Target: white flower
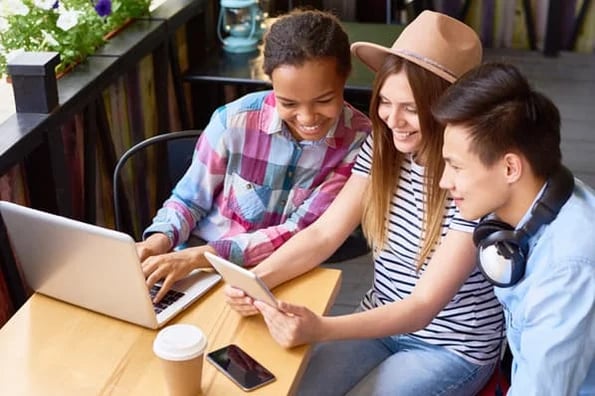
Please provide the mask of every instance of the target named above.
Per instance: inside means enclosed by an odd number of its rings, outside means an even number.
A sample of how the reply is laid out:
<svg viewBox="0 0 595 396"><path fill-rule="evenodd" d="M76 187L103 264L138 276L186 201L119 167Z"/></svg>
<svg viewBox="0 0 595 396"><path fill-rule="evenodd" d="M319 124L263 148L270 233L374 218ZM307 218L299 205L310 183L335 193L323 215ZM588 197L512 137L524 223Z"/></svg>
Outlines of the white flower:
<svg viewBox="0 0 595 396"><path fill-rule="evenodd" d="M25 15L29 14L29 8L20 0L4 0L2 3L2 8L1 12L4 16L19 15Z"/></svg>
<svg viewBox="0 0 595 396"><path fill-rule="evenodd" d="M53 46L54 47L59 45L59 42L49 33L44 30L41 30L41 32L45 42L51 46Z"/></svg>
<svg viewBox="0 0 595 396"><path fill-rule="evenodd" d="M65 31L69 30L75 26L76 26L78 22L78 18L81 12L74 10L67 10L65 9L61 11L56 24L59 28Z"/></svg>
<svg viewBox="0 0 595 396"><path fill-rule="evenodd" d="M36 7L46 10L48 10L52 9L56 1L57 0L34 0L33 3Z"/></svg>
<svg viewBox="0 0 595 396"><path fill-rule="evenodd" d="M0 17L0 33L2 33L8 31L9 27L9 25L6 19L2 17Z"/></svg>

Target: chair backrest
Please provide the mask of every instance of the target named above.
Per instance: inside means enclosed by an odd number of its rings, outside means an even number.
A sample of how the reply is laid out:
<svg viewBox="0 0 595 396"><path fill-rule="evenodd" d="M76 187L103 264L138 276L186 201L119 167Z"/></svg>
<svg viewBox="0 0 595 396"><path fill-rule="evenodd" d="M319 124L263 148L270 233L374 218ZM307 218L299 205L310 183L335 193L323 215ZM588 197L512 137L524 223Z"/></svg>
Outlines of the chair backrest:
<svg viewBox="0 0 595 396"><path fill-rule="evenodd" d="M157 181L157 198L160 204L169 194L175 184L187 169L191 162L197 138L203 132L199 130L187 130L156 135L140 142L131 147L120 157L114 169L112 180L114 214L115 226L117 230L126 232L139 239L140 235L135 235L132 214L137 212L123 191L122 171L129 160L138 154L143 153L150 147L157 146L157 150L155 163L158 172ZM140 185L147 180L143 177L141 181L139 176L145 176L141 170L133 176L132 182ZM149 224L141 224L142 228Z"/></svg>

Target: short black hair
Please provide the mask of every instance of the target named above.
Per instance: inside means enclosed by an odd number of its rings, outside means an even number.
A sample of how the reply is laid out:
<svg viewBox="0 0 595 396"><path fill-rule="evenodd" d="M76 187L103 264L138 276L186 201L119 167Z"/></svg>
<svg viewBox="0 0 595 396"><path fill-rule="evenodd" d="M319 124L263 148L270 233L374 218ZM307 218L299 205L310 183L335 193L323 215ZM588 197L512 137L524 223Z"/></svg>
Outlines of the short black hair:
<svg viewBox="0 0 595 396"><path fill-rule="evenodd" d="M297 9L278 18L271 26L264 38L264 61L263 68L265 73L270 77L273 71L279 66L283 65L302 66L306 61L321 58L335 58L337 66L337 72L346 78L352 69L349 39L338 18L329 12L314 10Z"/></svg>
<svg viewBox="0 0 595 396"><path fill-rule="evenodd" d="M512 65L501 63L485 63L468 72L450 87L433 107L432 113L437 120L444 124L462 125L467 128L471 138L470 150L477 154L484 165L491 166L508 151L517 151L525 156L536 175L546 178L558 170L561 164L560 135L560 115L558 109L550 99L533 89L518 69Z"/></svg>

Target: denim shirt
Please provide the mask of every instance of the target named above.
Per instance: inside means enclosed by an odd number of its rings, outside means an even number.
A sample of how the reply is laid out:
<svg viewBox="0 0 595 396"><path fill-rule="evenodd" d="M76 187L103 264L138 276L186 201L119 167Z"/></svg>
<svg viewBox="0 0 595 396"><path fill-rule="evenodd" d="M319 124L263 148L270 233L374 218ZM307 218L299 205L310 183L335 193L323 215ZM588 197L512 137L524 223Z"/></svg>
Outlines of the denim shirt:
<svg viewBox="0 0 595 396"><path fill-rule="evenodd" d="M555 395L595 395L595 371L593 364L595 353L595 192L575 178L576 185L573 193L554 220L548 225L541 227L530 240L525 276L519 283L509 288L495 288L495 292L504 307L507 327L507 339L513 355L512 381L508 396ZM524 224L529 217L529 210L519 224Z"/></svg>

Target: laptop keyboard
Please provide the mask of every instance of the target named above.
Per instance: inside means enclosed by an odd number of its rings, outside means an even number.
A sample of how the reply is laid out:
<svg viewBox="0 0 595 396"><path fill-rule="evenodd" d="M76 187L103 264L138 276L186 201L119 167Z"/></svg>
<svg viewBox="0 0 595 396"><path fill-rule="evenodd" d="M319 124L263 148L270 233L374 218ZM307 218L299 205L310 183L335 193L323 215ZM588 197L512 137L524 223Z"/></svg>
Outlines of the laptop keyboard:
<svg viewBox="0 0 595 396"><path fill-rule="evenodd" d="M156 314L158 314L186 294L172 289L170 289L166 294L159 302L160 303L153 304L154 310ZM155 297L161 288L161 285L153 285L149 292L152 300Z"/></svg>

